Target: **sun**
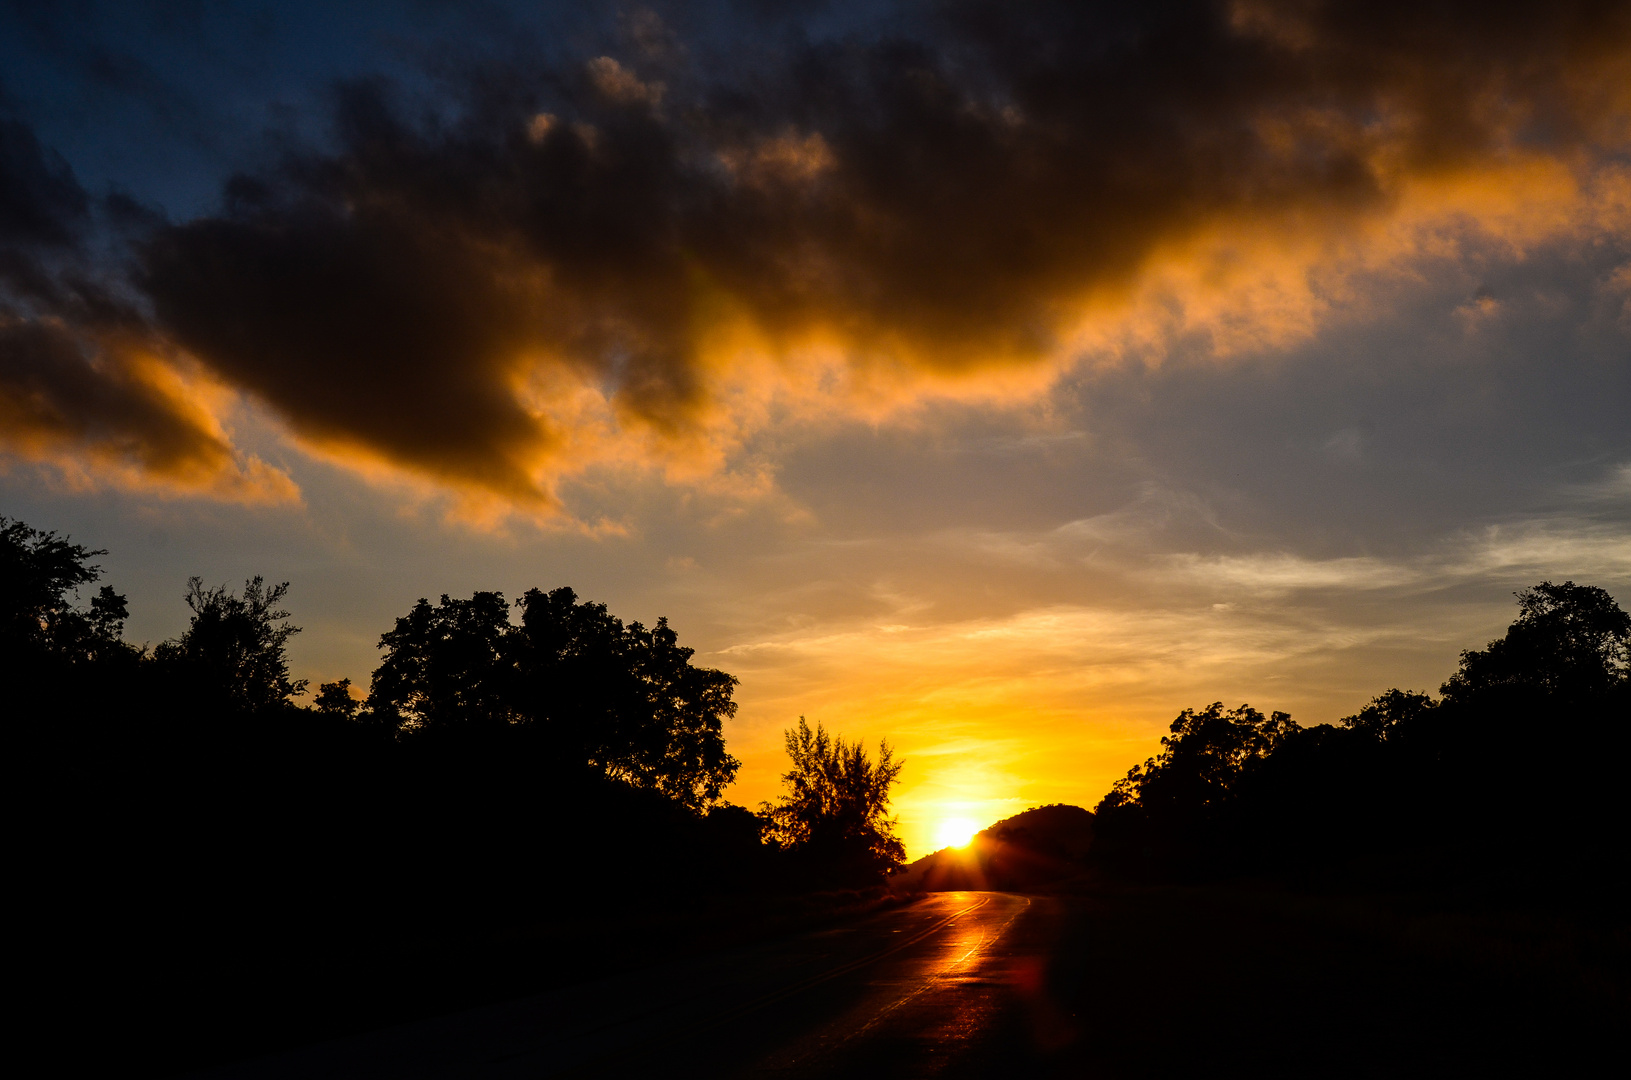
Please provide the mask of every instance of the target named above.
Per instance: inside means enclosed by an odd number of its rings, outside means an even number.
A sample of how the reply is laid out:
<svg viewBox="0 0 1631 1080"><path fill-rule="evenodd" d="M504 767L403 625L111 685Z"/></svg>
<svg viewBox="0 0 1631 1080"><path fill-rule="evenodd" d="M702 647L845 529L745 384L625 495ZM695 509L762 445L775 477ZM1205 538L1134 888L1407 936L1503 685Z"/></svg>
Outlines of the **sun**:
<svg viewBox="0 0 1631 1080"><path fill-rule="evenodd" d="M968 844L981 827L976 822L963 818L951 818L940 821L936 833L938 843L944 847L962 847Z"/></svg>

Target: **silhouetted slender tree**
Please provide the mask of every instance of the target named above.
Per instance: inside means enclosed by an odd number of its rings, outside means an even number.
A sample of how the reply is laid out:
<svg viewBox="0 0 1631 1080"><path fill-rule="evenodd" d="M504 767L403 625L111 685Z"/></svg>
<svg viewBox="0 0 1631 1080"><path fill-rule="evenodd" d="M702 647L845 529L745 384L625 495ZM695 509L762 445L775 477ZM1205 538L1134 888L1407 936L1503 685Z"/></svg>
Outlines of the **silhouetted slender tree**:
<svg viewBox="0 0 1631 1080"><path fill-rule="evenodd" d="M786 791L778 804L764 803L761 809L771 838L832 880L855 883L879 880L904 864L904 846L894 834L896 823L889 815L890 789L897 781L904 763L894 761L892 748L882 740L874 763L860 742L851 743L829 735L819 723L813 732L802 715L796 728L785 731L785 744L792 766L783 776Z"/></svg>

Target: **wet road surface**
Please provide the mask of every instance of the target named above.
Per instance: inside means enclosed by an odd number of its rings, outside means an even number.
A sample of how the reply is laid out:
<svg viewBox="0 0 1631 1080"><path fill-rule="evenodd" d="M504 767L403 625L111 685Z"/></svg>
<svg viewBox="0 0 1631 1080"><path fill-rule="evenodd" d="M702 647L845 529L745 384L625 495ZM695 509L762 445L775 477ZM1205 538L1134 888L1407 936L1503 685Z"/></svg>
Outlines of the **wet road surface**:
<svg viewBox="0 0 1631 1080"><path fill-rule="evenodd" d="M342 1039L205 1074L214 1078L326 1077L553 1077L645 1075L731 1077L879 1076L906 1077L1010 1074L1030 1053L1045 1053L1074 1039L1074 1021L1050 1002L1043 988L1046 959L1058 935L1062 910L1053 899L997 893L937 893L906 906L827 929L688 960L388 1030Z"/></svg>

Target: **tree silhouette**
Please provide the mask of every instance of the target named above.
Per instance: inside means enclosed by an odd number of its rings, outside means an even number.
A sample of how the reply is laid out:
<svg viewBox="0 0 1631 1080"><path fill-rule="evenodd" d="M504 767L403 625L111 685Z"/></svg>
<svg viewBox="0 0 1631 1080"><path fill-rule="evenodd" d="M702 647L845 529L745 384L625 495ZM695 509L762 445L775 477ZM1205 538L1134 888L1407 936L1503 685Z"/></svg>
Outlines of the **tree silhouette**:
<svg viewBox="0 0 1631 1080"><path fill-rule="evenodd" d="M99 582L98 550L0 518L0 651L19 805L30 809L15 861L30 925L50 930L52 970L79 982L130 975L117 997L133 1004L121 1044L169 1030L168 1072L246 1053L273 1027L317 1038L330 1020L288 1021L324 993L333 1018L363 1026L526 988L502 980L559 961L554 935L518 965L519 926L573 925L588 881L598 907L637 920L688 896L702 908L736 889L764 896L874 883L903 861L888 800L902 767L886 742L874 754L800 718L786 736L785 795L756 813L718 801L739 765L725 749L723 722L735 713L733 676L699 666L667 622L625 624L568 589L530 590L513 606L495 591L418 603L381 638L383 654L365 705L345 679L321 684L309 710L292 706L304 683L289 677L287 587L251 577L239 593L188 581L189 629L150 654L121 641L126 600ZM1438 702L1419 692L1390 689L1335 725L1300 728L1285 714L1213 705L1179 714L1157 756L1134 769L1100 802L1087 857L1104 869L1168 878L1250 876L1251 881L1511 897L1617 912L1630 885L1623 769L1631 754L1631 620L1602 589L1546 582L1518 594L1519 614L1504 637L1464 656ZM1025 867L1076 865L1088 833L1054 847L1034 829L988 831L1031 861L985 864L978 887L1041 881ZM311 980L310 971L352 971L348 979ZM359 1003L392 1000L383 1013L358 1013ZM219 1032L223 1042L200 1052L201 1032ZM484 949L492 966L459 967Z"/></svg>
<svg viewBox="0 0 1631 1080"><path fill-rule="evenodd" d="M435 607L423 599L380 640L385 657L373 678L367 706L369 716L406 736L473 738L507 732L524 741L531 753L662 794L693 811L713 804L734 777L740 763L725 751L722 722L735 714L733 675L692 665L694 650L679 645L665 618L649 630L637 622L625 626L601 604L580 601L570 588L559 588L547 593L533 588L518 601L520 624L510 622L509 607L499 592L478 592L468 601L443 597Z"/></svg>
<svg viewBox="0 0 1631 1080"><path fill-rule="evenodd" d="M735 677L700 666L668 622L625 624L567 589L527 592L516 606L494 591L418 603L389 627L366 703L345 678L321 684L307 709L295 707L305 683L290 676L289 586L251 577L239 590L188 581L186 631L149 652L120 641L127 603L98 582L97 551L17 522L0 519L0 657L7 689L4 714L19 804L30 808L13 856L26 922L54 942L50 977L92 974L129 1006L110 1021L139 1071L178 1072L292 1042L529 991L535 970L605 962L600 933L567 934L566 943L514 935L519 926L581 927L584 918L628 919L644 948L681 947L691 930L675 931L675 902L713 921L775 903L717 904L719 897L829 888L859 880L851 864L811 861L762 842L763 819L719 800L740 766L727 751L723 725L735 712ZM897 769L886 750L881 770L846 750L838 776L871 777L883 797ZM887 836L861 846L872 875L898 860L900 845Z"/></svg>
<svg viewBox="0 0 1631 1080"><path fill-rule="evenodd" d="M352 696L350 689L352 684L350 678L343 678L339 680L320 684L313 702L313 709L320 714L346 720L355 720L364 704Z"/></svg>
<svg viewBox="0 0 1631 1080"><path fill-rule="evenodd" d="M740 766L724 749L722 720L734 716L738 708L732 698L738 679L719 670L697 668L689 662L695 650L681 646L665 618L661 618L650 631L637 622L625 630L626 653L631 661L633 707L613 719L614 739L598 738L591 757L607 774L641 787L653 787L678 802L694 809L715 802Z"/></svg>
<svg viewBox="0 0 1631 1080"><path fill-rule="evenodd" d="M852 743L829 735L819 723L813 731L801 715L796 728L787 730L783 736L792 767L782 775L786 791L778 804L764 803L761 812L769 823L769 837L837 879L859 882L883 877L904 864L904 846L894 834L895 820L888 816L889 794L904 764L893 760L893 750L882 740L875 764L859 741Z"/></svg>
<svg viewBox="0 0 1631 1080"><path fill-rule="evenodd" d="M1142 872L1227 874L1344 863L1390 869L1408 880L1469 880L1498 873L1506 884L1526 879L1534 889L1551 889L1561 880L1603 890L1625 877L1624 860L1605 859L1604 852L1619 850L1627 821L1619 774L1631 752L1630 616L1601 588L1545 582L1517 593L1519 611L1504 637L1464 654L1437 702L1423 693L1392 688L1334 725L1299 728L1283 713L1266 717L1252 708L1184 710L1158 756L1131 770L1097 807L1101 859ZM1547 780L1544 798L1515 798L1541 778Z"/></svg>
<svg viewBox="0 0 1631 1080"><path fill-rule="evenodd" d="M125 597L103 585L83 612L75 606L74 597L80 587L97 581L102 571L89 560L107 553L75 544L53 532L41 532L20 521L0 517L0 649L10 659L24 664L28 655L48 654L61 661L91 661L123 647L120 638L128 613Z"/></svg>
<svg viewBox="0 0 1631 1080"><path fill-rule="evenodd" d="M1095 812L1113 812L1122 807L1138 806L1151 813L1200 813L1222 807L1248 767L1268 757L1297 727L1287 713L1275 712L1267 716L1246 704L1228 711L1216 701L1204 710L1184 709L1171 725L1171 735L1161 738L1162 751L1116 783Z"/></svg>
<svg viewBox="0 0 1631 1080"><path fill-rule="evenodd" d="M230 708L247 713L259 713L289 704L291 698L304 693L308 681L288 679L287 642L301 629L286 622L291 614L279 607L290 587L287 582L268 587L258 574L245 582L242 596L233 594L225 585L206 589L198 577L189 578L185 600L192 612L189 628L179 638L162 643L154 653L158 663L174 670L199 693Z"/></svg>
<svg viewBox="0 0 1631 1080"><path fill-rule="evenodd" d="M512 685L516 676L510 657L509 609L502 593L477 591L469 600L451 600L445 593L434 608L423 598L381 638L379 647L387 654L374 675L367 706L381 721L408 733L503 729L517 719Z"/></svg>
<svg viewBox="0 0 1631 1080"><path fill-rule="evenodd" d="M1519 615L1502 639L1491 642L1485 650L1462 652L1461 669L1440 688L1447 700L1458 701L1497 687L1527 687L1553 694L1580 696L1600 693L1626 681L1631 653L1631 618L1604 589L1567 582L1557 586L1547 581L1518 593Z"/></svg>
<svg viewBox="0 0 1631 1080"><path fill-rule="evenodd" d="M1357 714L1342 718L1338 722L1342 727L1365 734L1378 740L1386 740L1392 733L1417 723L1435 706L1433 700L1425 694L1393 688L1375 698Z"/></svg>
<svg viewBox="0 0 1631 1080"><path fill-rule="evenodd" d="M1183 866L1214 860L1220 843L1242 811L1242 800L1251 790L1250 781L1275 753L1303 731L1282 711L1267 716L1246 704L1227 711L1216 701L1204 710L1184 709L1171 724L1171 734L1161 739L1161 753L1129 771L1093 809L1102 844L1111 853Z"/></svg>

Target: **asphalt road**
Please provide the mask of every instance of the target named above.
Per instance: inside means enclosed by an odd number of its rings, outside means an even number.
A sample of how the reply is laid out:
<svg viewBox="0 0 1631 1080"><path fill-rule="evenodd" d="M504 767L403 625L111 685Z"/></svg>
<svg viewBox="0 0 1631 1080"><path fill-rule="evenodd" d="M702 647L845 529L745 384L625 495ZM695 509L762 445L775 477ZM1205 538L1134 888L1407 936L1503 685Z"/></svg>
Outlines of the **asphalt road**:
<svg viewBox="0 0 1631 1080"><path fill-rule="evenodd" d="M304 1048L203 1075L214 1078L777 1077L1098 1077L1104 1080L1162 1080L1200 1076L1317 1077L1592 1076L1624 1058L1631 1022L1631 947L1619 916L1478 907L1436 896L1358 897L1277 890L1169 887L1108 889L1063 898L977 892L941 894L821 930L663 964L496 1005ZM583 943L562 939L562 954L581 960Z"/></svg>
<svg viewBox="0 0 1631 1080"><path fill-rule="evenodd" d="M667 965L370 1034L342 1039L205 1074L213 1078L327 1077L460 1078L615 1076L804 1077L1009 1075L1075 1041L1075 1019L1050 1002L1044 979L1046 961L1060 931L1064 910L1054 899L984 892L938 894L840 926Z"/></svg>

